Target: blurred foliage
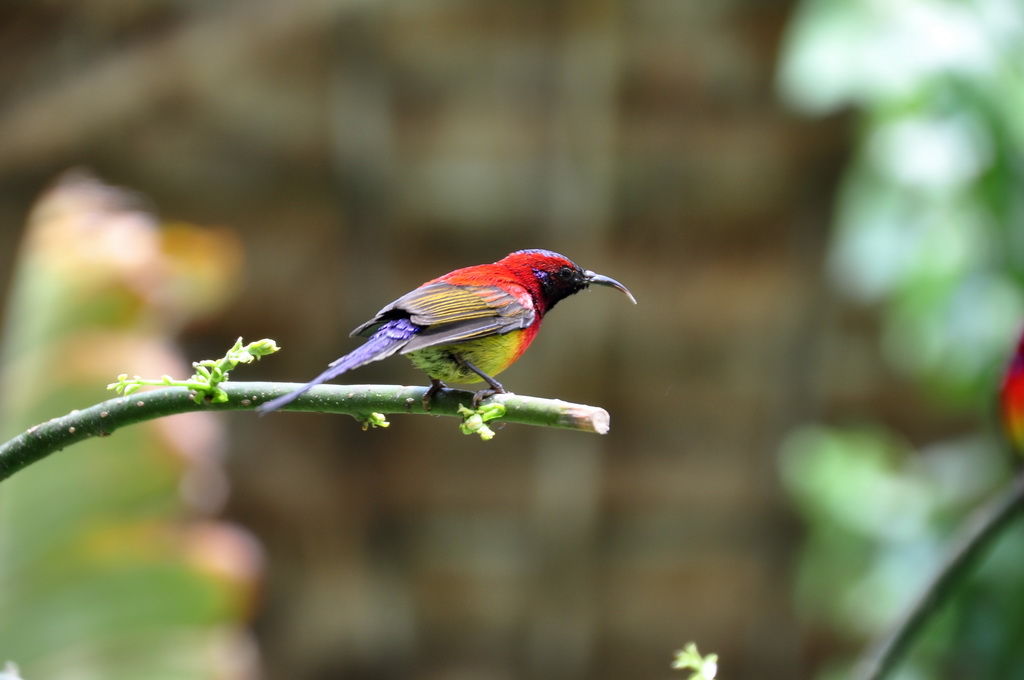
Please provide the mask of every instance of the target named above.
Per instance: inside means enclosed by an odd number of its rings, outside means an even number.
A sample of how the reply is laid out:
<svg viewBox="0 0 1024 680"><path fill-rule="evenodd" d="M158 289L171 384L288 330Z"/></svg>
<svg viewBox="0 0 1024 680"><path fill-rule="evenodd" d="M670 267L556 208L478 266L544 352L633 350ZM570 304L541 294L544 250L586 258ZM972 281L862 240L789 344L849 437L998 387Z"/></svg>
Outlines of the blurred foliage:
<svg viewBox="0 0 1024 680"><path fill-rule="evenodd" d="M829 265L832 280L853 300L879 306L883 324L882 348L893 365L954 408L980 411L993 405L996 376L1013 348L1024 317L1024 84L1024 5L1017 0L803 0L791 24L780 68L780 86L793 106L820 115L852 107L858 114L856 153L843 180ZM1010 474L997 446L985 438L946 443L916 452L898 437L878 426L852 430L812 427L793 434L784 448L783 475L810 529L796 591L805 613L858 644L884 630L922 589L938 565L951 529ZM1019 602L1024 601L1024 535L1018 529L1005 536L957 601L932 623L898 678L1024 677L1024 619Z"/></svg>
<svg viewBox="0 0 1024 680"><path fill-rule="evenodd" d="M188 414L126 429L113 437L89 441L19 473L0 487L0 657L16 662L26 678L180 679L255 677L255 655L241 623L247 618L260 555L248 533L206 517L224 502L225 482L218 458L224 434L211 414ZM187 319L215 308L230 295L242 256L233 235L181 225L163 229L134 196L79 173L68 174L39 200L30 217L4 324L2 430L5 437L53 416L109 397L103 385L124 368L164 373L183 372L183 362L170 338Z"/></svg>
<svg viewBox="0 0 1024 680"><path fill-rule="evenodd" d="M884 303L886 348L896 364L964 403L978 400L979 390L988 388L995 359L1007 356L1024 314L1024 199L1024 116L1024 7L1016 0L898 0L804 0L793 22L781 68L781 86L790 101L806 111L824 113L850 105L862 111L856 157L847 171L839 203L830 271L841 289L861 300Z"/></svg>
<svg viewBox="0 0 1024 680"><path fill-rule="evenodd" d="M991 445L982 438L943 444L919 453L881 428L835 429L808 426L792 434L785 443L781 460L784 483L808 523L808 535L796 582L797 607L809 621L828 621L840 634L858 640L878 634L907 609L947 554L949 534L988 496L1001 486L1008 472L1006 459L990 456ZM948 609L932 622L923 640L915 646L914 662L897 677L1019 677L1002 669L1024 670L1024 659L1019 650L1021 608L1011 604L1024 596L1024 583L1018 566L1024 558L1024 531L1017 529L1002 538L995 550Z"/></svg>

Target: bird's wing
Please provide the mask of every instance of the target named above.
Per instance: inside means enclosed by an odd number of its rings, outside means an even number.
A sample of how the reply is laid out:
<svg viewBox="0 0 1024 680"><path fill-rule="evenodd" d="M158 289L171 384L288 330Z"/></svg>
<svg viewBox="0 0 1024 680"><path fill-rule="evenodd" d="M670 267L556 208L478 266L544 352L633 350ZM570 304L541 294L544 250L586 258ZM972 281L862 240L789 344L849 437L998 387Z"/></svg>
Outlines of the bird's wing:
<svg viewBox="0 0 1024 680"><path fill-rule="evenodd" d="M422 329L400 351L405 353L426 347L452 343L489 335L506 333L531 326L537 316L531 306L526 306L530 299L524 289L520 297L497 286L471 286L437 282L422 286L403 296L380 311L374 318L353 331L351 335L370 335L383 323L390 319L407 318Z"/></svg>

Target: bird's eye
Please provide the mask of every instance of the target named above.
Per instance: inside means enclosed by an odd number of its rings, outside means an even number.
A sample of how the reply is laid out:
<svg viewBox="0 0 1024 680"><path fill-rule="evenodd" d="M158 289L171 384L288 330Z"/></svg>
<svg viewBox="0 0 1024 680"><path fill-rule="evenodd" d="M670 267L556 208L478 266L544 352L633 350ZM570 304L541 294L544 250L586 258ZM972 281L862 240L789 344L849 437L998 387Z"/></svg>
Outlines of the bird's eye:
<svg viewBox="0 0 1024 680"><path fill-rule="evenodd" d="M562 267L557 274L558 278L564 281L569 281L573 278L574 272L572 268L568 267Z"/></svg>

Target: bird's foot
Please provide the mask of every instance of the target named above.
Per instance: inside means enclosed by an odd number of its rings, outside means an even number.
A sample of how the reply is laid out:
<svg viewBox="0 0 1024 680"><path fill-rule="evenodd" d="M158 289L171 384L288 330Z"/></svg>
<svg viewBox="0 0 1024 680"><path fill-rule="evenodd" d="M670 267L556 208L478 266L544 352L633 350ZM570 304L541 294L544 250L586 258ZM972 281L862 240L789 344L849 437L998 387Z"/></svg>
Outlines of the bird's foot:
<svg viewBox="0 0 1024 680"><path fill-rule="evenodd" d="M472 402L473 408L478 408L483 400L497 394L506 394L507 392L500 384L493 387L478 391L474 395Z"/></svg>
<svg viewBox="0 0 1024 680"><path fill-rule="evenodd" d="M473 398L472 403L473 407L478 408L482 400L499 393L506 393L505 388L494 378L479 369L473 364L464 358L460 357L456 357L458 362L479 376L485 382L489 385L489 388L476 392Z"/></svg>
<svg viewBox="0 0 1024 680"><path fill-rule="evenodd" d="M434 394L435 394L440 390L447 387L441 380L435 379L431 379L431 385L425 393L422 399L422 403L425 411L430 411L430 401Z"/></svg>

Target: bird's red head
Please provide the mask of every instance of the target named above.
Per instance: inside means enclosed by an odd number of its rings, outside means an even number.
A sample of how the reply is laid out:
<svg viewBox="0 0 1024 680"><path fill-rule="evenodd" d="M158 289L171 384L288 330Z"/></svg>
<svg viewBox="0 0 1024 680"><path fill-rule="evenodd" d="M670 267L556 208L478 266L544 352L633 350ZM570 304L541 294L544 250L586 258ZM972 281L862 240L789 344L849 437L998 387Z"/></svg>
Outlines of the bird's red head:
<svg viewBox="0 0 1024 680"><path fill-rule="evenodd" d="M543 304L543 312L548 311L561 300L593 285L600 285L614 288L626 294L635 305L636 300L624 285L608 277L586 270L560 254L541 249L516 251L496 263L505 267L512 271L517 279L534 292L534 297Z"/></svg>

